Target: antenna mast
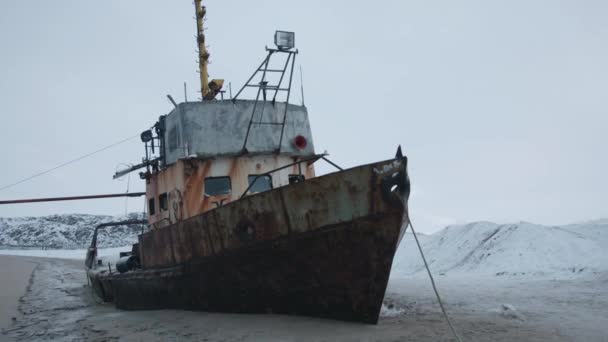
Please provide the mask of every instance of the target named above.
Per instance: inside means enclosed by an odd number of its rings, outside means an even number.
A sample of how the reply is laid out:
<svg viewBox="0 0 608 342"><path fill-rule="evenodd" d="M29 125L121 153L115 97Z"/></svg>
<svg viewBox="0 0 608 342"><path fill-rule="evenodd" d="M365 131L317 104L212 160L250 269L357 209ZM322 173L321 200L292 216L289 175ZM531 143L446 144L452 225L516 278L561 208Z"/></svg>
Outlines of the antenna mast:
<svg viewBox="0 0 608 342"><path fill-rule="evenodd" d="M210 56L206 49L205 44L205 38L203 24L204 18L206 14L206 7L201 5L201 0L194 0L195 6L196 19L197 29L197 41L198 45L200 78L201 86L201 97L204 99L209 92L208 72L207 68L209 56Z"/></svg>

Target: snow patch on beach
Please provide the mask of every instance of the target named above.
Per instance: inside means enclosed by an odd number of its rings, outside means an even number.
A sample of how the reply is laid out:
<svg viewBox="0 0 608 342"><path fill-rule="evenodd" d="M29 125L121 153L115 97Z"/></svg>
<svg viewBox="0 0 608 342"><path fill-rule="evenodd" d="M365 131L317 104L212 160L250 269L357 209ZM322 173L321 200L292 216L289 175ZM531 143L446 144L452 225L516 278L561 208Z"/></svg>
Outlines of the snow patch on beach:
<svg viewBox="0 0 608 342"><path fill-rule="evenodd" d="M380 317L395 317L401 315L405 313L405 310L397 307L392 304L387 305L383 303L381 307Z"/></svg>
<svg viewBox="0 0 608 342"><path fill-rule="evenodd" d="M495 311L498 312L500 316L507 319L511 319L524 321L526 319L525 318L513 305L509 304L502 304L499 309Z"/></svg>

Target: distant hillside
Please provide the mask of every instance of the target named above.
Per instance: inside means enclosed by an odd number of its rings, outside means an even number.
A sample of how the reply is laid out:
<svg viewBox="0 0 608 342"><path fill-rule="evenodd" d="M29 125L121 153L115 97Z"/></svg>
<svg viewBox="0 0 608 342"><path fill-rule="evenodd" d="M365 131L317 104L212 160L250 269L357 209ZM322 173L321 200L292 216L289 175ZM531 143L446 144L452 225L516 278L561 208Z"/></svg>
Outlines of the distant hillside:
<svg viewBox="0 0 608 342"><path fill-rule="evenodd" d="M525 222L510 224L498 224L490 222L477 222L464 225L450 226L434 234L419 237L431 269L435 273L471 272L501 276L514 275L524 275L571 276L608 270L608 220L597 220L588 223L557 226L546 226ZM393 276L406 276L425 270L412 235L406 235L396 256L393 267Z"/></svg>
<svg viewBox="0 0 608 342"><path fill-rule="evenodd" d="M431 235L418 234L433 274L460 273L499 276L530 276L571 277L608 271L608 220L602 219L582 223L558 226L546 226L525 222L509 224L498 224L490 222L476 222L463 225L449 226ZM137 218L138 213L119 217L74 214L40 217L0 218L0 248L15 246L60 249L86 248L90 243L94 227L100 223ZM407 230L393 263L392 277L409 277L425 270L412 235ZM142 230L140 225L110 228L99 235L99 247L117 247L129 245L137 240L137 234Z"/></svg>
<svg viewBox="0 0 608 342"><path fill-rule="evenodd" d="M115 217L99 215L68 214L39 217L30 217L0 218L0 246L14 246L41 247L57 249L63 249L84 248L89 246L95 226L101 223L112 221L120 221L141 218L142 214L132 213L128 215ZM99 234L98 243L99 247L113 247L129 245L137 240L137 235L141 230L140 224L130 226L121 226L108 228Z"/></svg>

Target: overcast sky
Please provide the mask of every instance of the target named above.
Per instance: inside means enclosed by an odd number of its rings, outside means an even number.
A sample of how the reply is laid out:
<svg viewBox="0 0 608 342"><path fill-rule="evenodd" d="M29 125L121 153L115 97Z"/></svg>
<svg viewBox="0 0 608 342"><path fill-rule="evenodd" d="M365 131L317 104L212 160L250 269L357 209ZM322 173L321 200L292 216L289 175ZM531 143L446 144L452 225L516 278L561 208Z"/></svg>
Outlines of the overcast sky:
<svg viewBox="0 0 608 342"><path fill-rule="evenodd" d="M304 72L305 97L318 153L327 150L338 164L349 167L393 157L399 143L409 158L413 192L410 201L413 222L420 231L432 232L446 225L477 220L504 222L525 220L548 225L608 217L608 2L604 1L246 1L208 0L207 40L211 54L210 76L232 82L233 90L242 84L265 55L264 46L272 44L274 29L295 30L298 58ZM194 98L197 85L194 9L190 0L44 1L3 0L0 5L0 89L2 165L0 169L0 187L141 132L171 110L166 94L183 101L183 81L189 84L189 98ZM144 190L144 186L135 173L130 180L112 181L112 175L121 163L139 163L144 149L138 138L0 193L0 199L107 193ZM112 199L106 200L0 206L0 216L35 216L62 213L116 214L144 209L142 199ZM318 173L330 172L330 167L318 166Z"/></svg>

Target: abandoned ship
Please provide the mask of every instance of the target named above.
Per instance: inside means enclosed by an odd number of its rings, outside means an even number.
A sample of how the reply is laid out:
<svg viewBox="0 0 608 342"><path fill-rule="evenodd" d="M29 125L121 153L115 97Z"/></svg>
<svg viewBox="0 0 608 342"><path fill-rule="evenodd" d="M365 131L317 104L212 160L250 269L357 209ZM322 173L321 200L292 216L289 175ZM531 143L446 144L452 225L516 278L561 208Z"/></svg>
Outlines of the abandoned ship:
<svg viewBox="0 0 608 342"><path fill-rule="evenodd" d="M147 224L130 252L121 253L121 258L114 266L97 259L97 237L103 230L126 222L107 223L97 227L85 263L89 282L97 295L121 309L132 310L173 308L238 313L274 313L304 315L377 324L394 256L408 223L407 207L410 185L407 170L407 159L399 149L395 158L344 170L315 150L306 106L289 103L296 55L294 32L275 32L275 48L266 48L266 56L240 91L224 99L223 79L208 80L208 59L203 24L206 8L195 0L201 85L201 101L178 103L171 99L175 107L140 135L145 149L145 157L142 163L116 173L115 178L137 170L146 184ZM316 162L328 162L337 168L336 172L317 177L314 170ZM251 100L240 98L248 88L256 94Z"/></svg>

